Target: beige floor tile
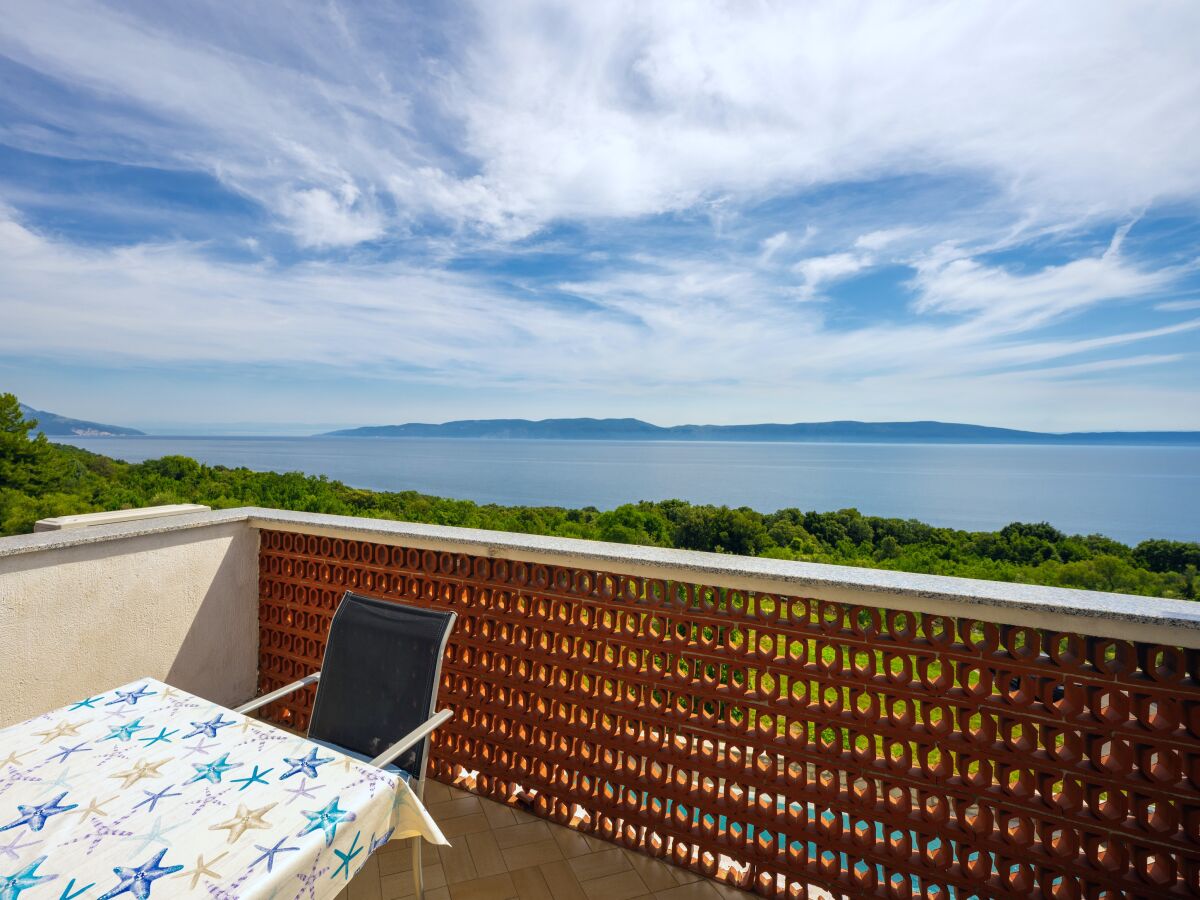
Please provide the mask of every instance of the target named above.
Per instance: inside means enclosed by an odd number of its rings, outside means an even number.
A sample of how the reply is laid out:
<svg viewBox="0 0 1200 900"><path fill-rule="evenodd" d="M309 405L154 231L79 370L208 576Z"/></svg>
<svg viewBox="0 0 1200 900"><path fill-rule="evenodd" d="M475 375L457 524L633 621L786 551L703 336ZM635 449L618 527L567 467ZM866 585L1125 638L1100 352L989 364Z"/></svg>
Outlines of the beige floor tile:
<svg viewBox="0 0 1200 900"><path fill-rule="evenodd" d="M435 851L441 862L448 884L471 880L479 877L465 835L454 839L451 846L438 846Z"/></svg>
<svg viewBox="0 0 1200 900"><path fill-rule="evenodd" d="M566 861L561 861L542 865L539 868L555 900L586 900L586 896L572 870Z"/></svg>
<svg viewBox="0 0 1200 900"><path fill-rule="evenodd" d="M518 869L510 873L520 900L559 900L550 888L541 870L535 866L530 868Z"/></svg>
<svg viewBox="0 0 1200 900"><path fill-rule="evenodd" d="M551 833L547 824L539 820L495 830L492 832L501 850L511 847L551 838Z"/></svg>
<svg viewBox="0 0 1200 900"><path fill-rule="evenodd" d="M682 885L670 889L654 893L655 900L720 900L721 895L717 891L712 883L706 880L702 880Z"/></svg>
<svg viewBox="0 0 1200 900"><path fill-rule="evenodd" d="M492 828L496 829L518 824L513 810L507 806L489 800L480 800L481 807Z"/></svg>
<svg viewBox="0 0 1200 900"><path fill-rule="evenodd" d="M347 900L382 900L382 896L380 884L380 874L377 855L372 855L350 883L347 889Z"/></svg>
<svg viewBox="0 0 1200 900"><path fill-rule="evenodd" d="M486 818L482 812L478 812L443 820L438 820L438 824L446 838L452 840L456 837L476 832L489 831L490 827Z"/></svg>
<svg viewBox="0 0 1200 900"><path fill-rule="evenodd" d="M522 809L477 796L455 787L431 781L426 783L426 804L454 846L448 847L423 846L426 900L740 900L751 895L626 848L533 816ZM412 900L411 840L392 841L374 854L361 871L339 894L336 900Z"/></svg>
<svg viewBox="0 0 1200 900"><path fill-rule="evenodd" d="M468 796L439 802L429 802L425 804L430 813L439 823L452 818L482 811L480 802L477 798Z"/></svg>
<svg viewBox="0 0 1200 900"><path fill-rule="evenodd" d="M384 876L412 870L412 859L411 840L390 842L374 854L378 860L380 874Z"/></svg>
<svg viewBox="0 0 1200 900"><path fill-rule="evenodd" d="M488 876L456 884L450 886L450 893L452 900L515 900L518 896L511 877L507 872L499 875Z"/></svg>
<svg viewBox="0 0 1200 900"><path fill-rule="evenodd" d="M633 869L622 850L614 848L607 850L572 858L568 862L576 878L581 882L606 876Z"/></svg>
<svg viewBox="0 0 1200 900"><path fill-rule="evenodd" d="M614 845L610 842L588 835L584 835L585 840L593 852L600 852L612 848Z"/></svg>
<svg viewBox="0 0 1200 900"><path fill-rule="evenodd" d="M426 779L424 786L424 795L423 799L425 803L437 803L451 800L450 788L437 781L430 779Z"/></svg>
<svg viewBox="0 0 1200 900"><path fill-rule="evenodd" d="M715 881L707 881L714 889L722 900L747 900L754 895L750 892L746 891ZM813 888L810 887L810 896L813 900L817 900L818 895L813 893Z"/></svg>
<svg viewBox="0 0 1200 900"><path fill-rule="evenodd" d="M594 851L585 836L574 830L560 827L552 829L553 836L566 858L584 855Z"/></svg>
<svg viewBox="0 0 1200 900"><path fill-rule="evenodd" d="M517 869L521 869L563 859L563 855L556 841L549 837L543 840L501 849L506 867L510 872Z"/></svg>
<svg viewBox="0 0 1200 900"><path fill-rule="evenodd" d="M663 891L679 886L670 870L674 867L636 851L624 850L623 852L633 868L639 875L650 891Z"/></svg>
<svg viewBox="0 0 1200 900"><path fill-rule="evenodd" d="M635 871L631 870L579 882L588 900L629 900L647 893L647 888Z"/></svg>
<svg viewBox="0 0 1200 900"><path fill-rule="evenodd" d="M678 884L682 885L702 880L703 876L697 874L687 869L676 866L671 866L671 874Z"/></svg>
<svg viewBox="0 0 1200 900"><path fill-rule="evenodd" d="M492 832L480 832L466 835L465 839L469 848L476 872L478 877L500 874L506 871L507 867L504 859Z"/></svg>
<svg viewBox="0 0 1200 900"><path fill-rule="evenodd" d="M412 871L408 871L396 874L383 876L380 880L381 892L384 900L397 900L401 898L411 897L416 893ZM422 866L424 889L441 887L446 885L445 875L441 865Z"/></svg>

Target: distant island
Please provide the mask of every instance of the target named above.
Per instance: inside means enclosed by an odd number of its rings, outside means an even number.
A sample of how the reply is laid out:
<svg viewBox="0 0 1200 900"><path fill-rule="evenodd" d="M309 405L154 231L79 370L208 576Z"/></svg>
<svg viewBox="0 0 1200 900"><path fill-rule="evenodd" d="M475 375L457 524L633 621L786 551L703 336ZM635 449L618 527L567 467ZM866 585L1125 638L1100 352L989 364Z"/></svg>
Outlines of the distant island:
<svg viewBox="0 0 1200 900"><path fill-rule="evenodd" d="M36 419L38 424L35 430L49 436L117 436L142 435L146 433L136 429L72 418L42 410L38 410L20 403L19 408L21 413L27 420Z"/></svg>
<svg viewBox="0 0 1200 900"><path fill-rule="evenodd" d="M327 432L323 436L362 438L377 437L493 439L805 442L851 442L1047 444L1152 445L1200 445L1200 431L1048 433L939 421L883 422L839 421L789 424L703 425L658 426L635 418L566 418L538 420L512 419L459 420L438 424L416 423L352 428Z"/></svg>

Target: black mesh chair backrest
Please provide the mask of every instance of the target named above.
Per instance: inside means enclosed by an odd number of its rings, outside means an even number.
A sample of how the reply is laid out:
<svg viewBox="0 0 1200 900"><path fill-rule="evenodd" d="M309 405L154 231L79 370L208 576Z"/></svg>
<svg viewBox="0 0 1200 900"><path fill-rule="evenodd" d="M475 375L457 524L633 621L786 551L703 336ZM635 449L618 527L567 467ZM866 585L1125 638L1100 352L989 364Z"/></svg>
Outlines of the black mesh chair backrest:
<svg viewBox="0 0 1200 900"><path fill-rule="evenodd" d="M417 608L347 592L332 620L309 728L310 737L374 758L431 717L435 709L437 675L448 634L453 625L455 614ZM426 741L422 741L394 762L415 777L422 777Z"/></svg>

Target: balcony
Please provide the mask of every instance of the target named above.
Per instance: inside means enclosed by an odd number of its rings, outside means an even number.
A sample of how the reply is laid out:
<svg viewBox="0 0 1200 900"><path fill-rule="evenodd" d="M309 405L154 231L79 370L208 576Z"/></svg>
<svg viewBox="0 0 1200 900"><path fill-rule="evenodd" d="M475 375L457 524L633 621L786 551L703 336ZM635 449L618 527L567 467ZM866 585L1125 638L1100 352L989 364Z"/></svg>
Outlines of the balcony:
<svg viewBox="0 0 1200 900"><path fill-rule="evenodd" d="M671 897L922 897L1172 898L1200 894L1200 608L1186 602L258 509L181 514L0 539L0 727L145 673L229 706L280 686L320 666L324 633L345 589L459 612L444 666L440 702L456 712L433 742L431 807L456 846L429 854L431 897ZM405 854L386 846L346 891L350 898L403 897ZM264 718L294 730L306 728L312 692L266 708Z"/></svg>

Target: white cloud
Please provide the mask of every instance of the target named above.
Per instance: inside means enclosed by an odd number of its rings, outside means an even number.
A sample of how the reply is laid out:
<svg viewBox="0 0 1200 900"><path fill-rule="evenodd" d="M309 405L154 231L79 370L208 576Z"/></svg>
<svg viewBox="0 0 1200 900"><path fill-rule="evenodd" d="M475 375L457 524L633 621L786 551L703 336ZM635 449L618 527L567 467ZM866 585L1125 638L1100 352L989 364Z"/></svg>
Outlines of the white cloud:
<svg viewBox="0 0 1200 900"><path fill-rule="evenodd" d="M760 263L764 264L769 263L771 259L789 240L789 235L787 231L780 231L761 241L761 251L759 259Z"/></svg>
<svg viewBox="0 0 1200 900"><path fill-rule="evenodd" d="M1024 330L1104 302L1134 300L1154 295L1175 281L1182 272L1177 268L1144 268L1122 257L1118 252L1126 230L1118 229L1108 249L1101 255L1081 258L1026 274L1016 273L1002 267L984 264L972 258L957 256L948 247L915 264L918 271L913 284L919 295L914 306L917 311L975 315L977 324L996 336L1014 328Z"/></svg>
<svg viewBox="0 0 1200 900"><path fill-rule="evenodd" d="M871 251L877 251L904 239L914 234L916 229L905 227L876 230L859 236L855 241L855 247L862 250Z"/></svg>
<svg viewBox="0 0 1200 900"><path fill-rule="evenodd" d="M261 204L301 249L340 248L428 233L424 263L363 261L241 264L215 261L196 243L153 242L113 249L84 248L26 227L15 212L0 207L0 352L100 364L262 364L372 370L384 376L460 385L516 384L531 390L592 390L601 395L677 410L725 403L733 418L899 417L902 402L917 416L973 418L972 409L1026 417L1034 396L1081 404L1080 417L1124 403L1125 414L1165 417L1189 406L1182 385L1157 394L1136 385L1108 394L1084 381L1124 370L1184 365L1177 352L1134 353L1128 348L1196 328L1196 322L1049 336L1042 329L1101 306L1138 301L1172 313L1200 308L1175 292L1194 269L1154 267L1122 249L1126 225L1105 252L1030 270L991 263L985 250L1010 247L1034 235L1078 235L1079 223L1125 221L1156 202L1200 197L1200 69L1194 63L1200 4L980 3L905 7L881 3L734 4L485 2L441 11L448 20L430 25L405 5L249 4L232 28L223 5L16 0L0 19L0 53L56 85L8 92L0 141L37 153L206 172ZM578 305L557 302L537 278L516 287L442 266L465 250L536 254L547 247L512 242L562 220L581 225L590 241L559 289L579 297ZM840 281L886 263L914 266L912 309L866 325L835 321L836 304L805 303ZM977 192L899 208L890 192L836 194L839 185L915 174ZM641 244L629 221L666 211L711 232L686 250L670 250L666 224ZM791 213L780 195L829 196L838 195L831 215Z"/></svg>
<svg viewBox="0 0 1200 900"><path fill-rule="evenodd" d="M1120 215L1158 200L1200 195L1194 148L1200 140L1200 68L1195 65L1194 35L1200 31L1200 6L1014 2L901 6L890 4L697 5L687 2L556 3L524 0L449 11L437 40L429 40L404 6L343 7L287 3L239 9L241 29L223 28L221 7L190 3L187 15L155 5L27 2L7 3L0 29L0 53L86 94L81 102L58 110L18 91L10 99L24 120L5 130L4 140L30 149L168 166L202 167L267 205L306 243L363 241L426 214L504 237L521 237L553 220L640 216L724 198L746 203L782 191L886 175L969 173L997 186L1025 222ZM345 187L389 202L369 211L341 201ZM445 57L427 55L430 44L451 48Z"/></svg>
<svg viewBox="0 0 1200 900"><path fill-rule="evenodd" d="M868 255L852 253L839 253L823 256L807 258L793 265L792 270L801 276L804 282L800 290L800 295L806 299L810 299L816 295L824 285L835 282L863 271L871 265L871 259Z"/></svg>
<svg viewBox="0 0 1200 900"><path fill-rule="evenodd" d="M321 187L298 191L284 202L282 210L301 245L321 247L352 245L383 236L385 230L382 218L368 203L360 202L357 189L352 185L344 185L339 197Z"/></svg>
<svg viewBox="0 0 1200 900"><path fill-rule="evenodd" d="M1200 321L1088 338L1046 340L1034 326L1013 325L1003 343L975 324L984 313L971 309L949 322L923 321L832 329L825 304L797 303L791 283L748 260L641 257L637 268L520 292L499 288L485 277L396 262L351 266L312 262L289 266L213 261L200 246L183 243L137 245L113 249L83 249L31 230L0 210L0 307L4 312L0 357L40 357L102 367L266 366L322 379L370 377L420 384L536 392L547 415L565 391L591 411L679 421L680 417L733 421L844 417L977 419L985 401L988 421L1032 426L1029 396L1069 397L1092 404L1071 414L1079 427L1103 424L1095 415L1122 413L1124 426L1183 425L1178 395L1128 387L1126 408L1077 383L1111 369L1170 365L1171 353L1113 354L1117 350L1200 327ZM487 410L444 409L445 418ZM551 300L565 291L587 302ZM332 414L301 407L296 417ZM1039 375L1022 374L1033 364L1047 370ZM1105 352L1107 362L1079 356ZM1060 359L1080 368L1054 368Z"/></svg>

